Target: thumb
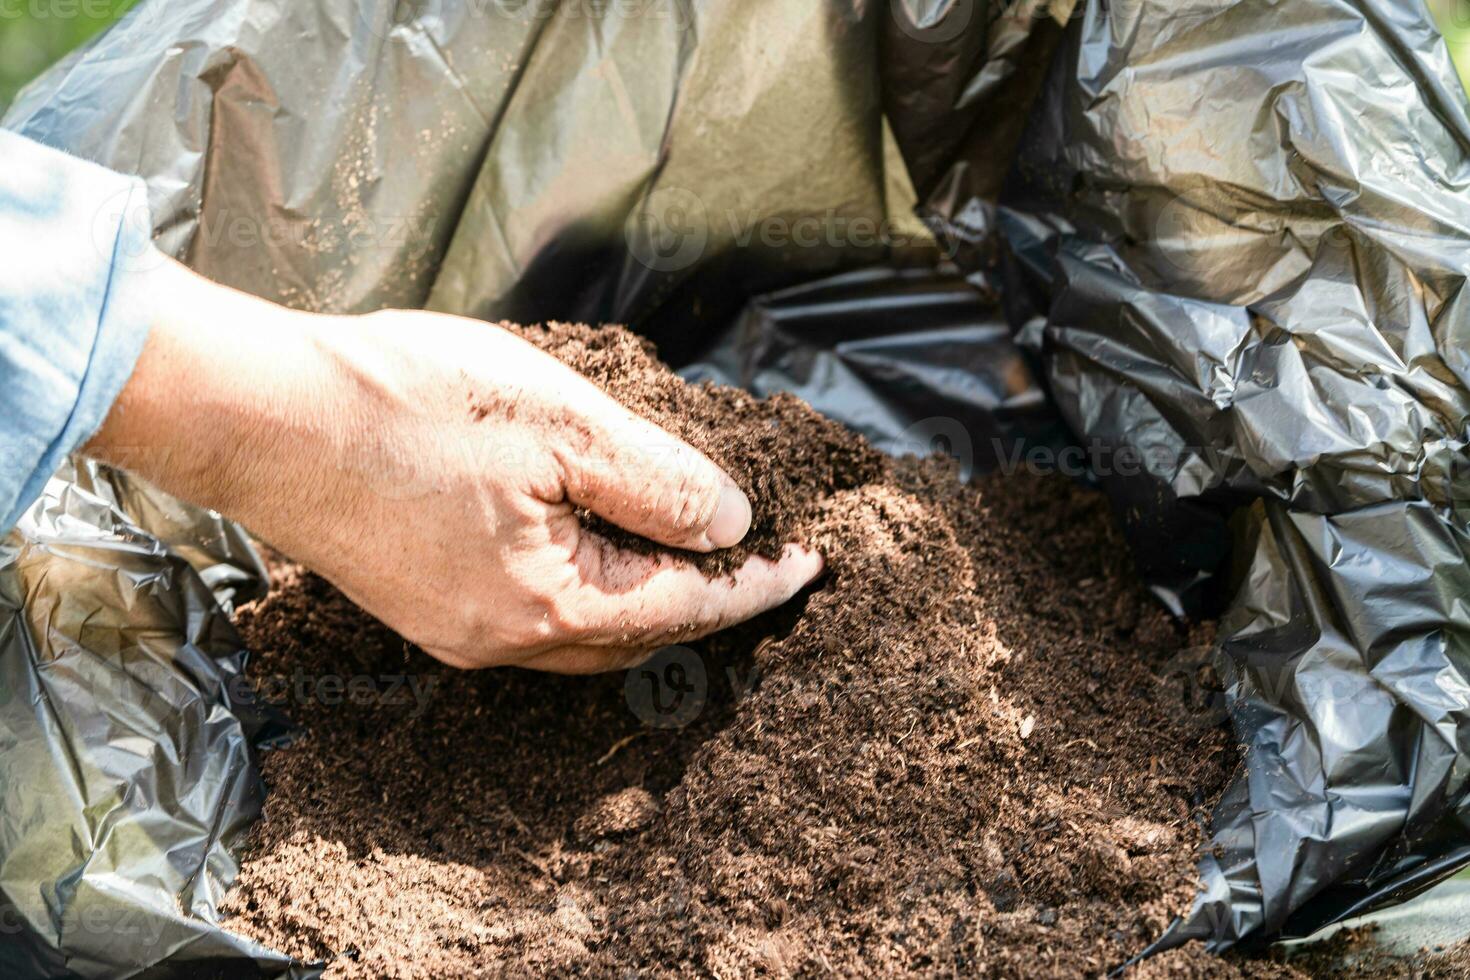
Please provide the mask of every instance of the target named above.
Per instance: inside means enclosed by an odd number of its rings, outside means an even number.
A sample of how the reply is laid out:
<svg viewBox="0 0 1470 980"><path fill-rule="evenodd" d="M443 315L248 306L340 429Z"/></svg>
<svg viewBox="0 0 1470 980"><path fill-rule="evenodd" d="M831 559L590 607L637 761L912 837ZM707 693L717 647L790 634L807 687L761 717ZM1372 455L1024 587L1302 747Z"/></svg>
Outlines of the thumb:
<svg viewBox="0 0 1470 980"><path fill-rule="evenodd" d="M733 480L703 454L658 426L632 414L609 398L604 409L592 413L599 423L587 427L590 436L575 453L563 455L568 500L626 530L670 547L705 552L735 546L747 535L752 517L750 501Z"/></svg>

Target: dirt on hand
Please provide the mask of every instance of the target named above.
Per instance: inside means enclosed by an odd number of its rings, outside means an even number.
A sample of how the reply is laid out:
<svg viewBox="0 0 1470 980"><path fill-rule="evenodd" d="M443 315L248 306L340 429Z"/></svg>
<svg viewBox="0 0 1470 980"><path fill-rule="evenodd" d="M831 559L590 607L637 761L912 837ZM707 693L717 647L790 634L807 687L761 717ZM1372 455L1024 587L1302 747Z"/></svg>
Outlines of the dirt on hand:
<svg viewBox="0 0 1470 980"><path fill-rule="evenodd" d="M306 960L329 960L328 977L520 976L530 974L751 976L949 974L1027 977L1103 975L1145 949L1194 899L1202 822L1238 761L1229 733L1183 700L1179 682L1211 630L1174 624L1139 587L1103 499L1060 478L1017 474L963 486L946 460L890 460L791 396L760 400L734 389L684 384L627 331L559 325L522 332L631 407L706 452L750 492L756 518L750 538L734 555L701 560L713 575L748 553L775 555L788 539L811 543L827 557L828 573L816 589L763 618L611 677L563 678L514 670L456 673L409 647L318 578L287 562L275 563L273 595L238 614L262 691L283 694L306 736L264 760L271 796L227 905L228 927ZM1288 975L1284 966L1223 961L1192 947L1169 954L1168 967L1193 976Z"/></svg>

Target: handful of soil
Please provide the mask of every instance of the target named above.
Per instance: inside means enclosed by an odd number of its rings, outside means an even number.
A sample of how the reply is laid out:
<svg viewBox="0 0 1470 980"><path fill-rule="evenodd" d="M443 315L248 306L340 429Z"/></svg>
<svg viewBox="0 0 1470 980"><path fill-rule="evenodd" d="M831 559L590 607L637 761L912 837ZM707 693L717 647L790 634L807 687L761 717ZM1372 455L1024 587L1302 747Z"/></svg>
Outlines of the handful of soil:
<svg viewBox="0 0 1470 980"><path fill-rule="evenodd" d="M830 570L821 589L779 611L614 677L563 678L510 670L464 674L437 665L301 568L277 561L272 596L238 613L261 687L294 692L292 712L308 734L264 761L271 795L227 907L228 927L306 960L329 959L328 977L421 977L553 974L758 976L964 973L1022 977L1101 975L1144 949L1194 898L1201 821L1237 763L1229 734L1186 710L1177 685L1159 679L1211 633L1173 624L1138 586L1103 500L1060 479L1015 475L963 486L946 460L890 459L788 395L760 401L739 390L684 384L627 331L558 325L521 333L594 380L614 397L704 451L748 490L755 513L751 535L737 552L698 560L714 575L751 553L773 556L791 539L818 547ZM1169 971L1237 976L1242 967L1188 948L1168 956Z"/></svg>
<svg viewBox="0 0 1470 980"><path fill-rule="evenodd" d="M802 400L782 393L763 401L739 389L713 385L691 386L658 362L651 342L620 328L596 328L558 324L547 327L524 327L502 324L579 371L631 410L675 434L717 462L747 492L752 504L752 525L745 539L736 547L709 554L679 553L711 576L735 570L752 554L776 560L787 543L807 544L832 494L883 481L888 467L887 459L858 435L819 416ZM649 554L668 550L584 512L583 523L625 549Z"/></svg>

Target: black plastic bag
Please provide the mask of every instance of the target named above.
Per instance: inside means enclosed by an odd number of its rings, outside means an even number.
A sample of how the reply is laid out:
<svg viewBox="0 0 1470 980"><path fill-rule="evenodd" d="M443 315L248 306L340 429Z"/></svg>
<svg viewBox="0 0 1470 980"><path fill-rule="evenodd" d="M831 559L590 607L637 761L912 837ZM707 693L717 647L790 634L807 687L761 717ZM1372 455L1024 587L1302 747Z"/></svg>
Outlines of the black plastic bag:
<svg viewBox="0 0 1470 980"><path fill-rule="evenodd" d="M998 201L956 193L973 161L963 145L922 191L931 223L962 242L997 234L1006 246L1007 301L1020 336L1044 358L1048 389L1073 431L1136 465L1100 474L1159 593L1179 610L1209 609L1212 588L1232 590L1216 660L1247 770L1220 803L1212 825L1218 853L1204 858L1205 896L1162 945L1203 937L1218 949L1243 940L1305 935L1332 921L1410 896L1469 860L1466 801L1470 737L1470 633L1466 438L1470 415L1464 282L1470 270L1470 126L1465 95L1427 7L1398 0L1093 1L1078 6Z"/></svg>
<svg viewBox="0 0 1470 980"><path fill-rule="evenodd" d="M1464 451L1470 406L1463 284L1470 261L1470 131L1465 96L1427 11L1415 0L903 0L874 4L843 0L649 0L637 6L494 0L485 3L244 0L145 1L124 22L27 91L5 119L8 126L147 178L160 245L216 279L296 306L337 311L420 305L489 318L628 321L654 338L671 361L764 390L793 387L894 450L968 438L978 468L1015 441L1056 439L1055 420L1023 378L1029 363L1076 440L1105 450L1094 475L1112 495L1157 595L1180 612L1227 606L1218 666L1248 764L1218 810L1200 905L1165 943L1201 936L1217 946L1293 934L1412 893L1463 863L1470 725ZM212 929L212 890L188 908L193 945L84 951L37 922L33 966L177 965L213 956L260 972L288 964ZM107 736L84 730L42 739L55 756L107 747ZM193 833L161 802L153 812L163 847ZM132 784L185 775L168 760L148 760ZM915 254L952 260L960 273L912 272ZM936 248L903 223L914 192ZM250 560L224 560L225 579L249 590ZM7 891L9 822L0 814L0 891ZM117 879L147 878L147 860L124 865ZM71 801L56 801L55 820L76 820ZM1025 357L1000 333L1002 310Z"/></svg>

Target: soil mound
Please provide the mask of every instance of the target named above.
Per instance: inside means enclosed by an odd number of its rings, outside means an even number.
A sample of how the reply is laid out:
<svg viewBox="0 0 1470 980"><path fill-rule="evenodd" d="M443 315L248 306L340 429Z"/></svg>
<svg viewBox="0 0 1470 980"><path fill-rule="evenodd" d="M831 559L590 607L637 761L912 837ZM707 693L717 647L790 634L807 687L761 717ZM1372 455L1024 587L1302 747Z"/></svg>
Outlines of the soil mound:
<svg viewBox="0 0 1470 980"><path fill-rule="evenodd" d="M719 461L752 495L756 525L742 550L774 556L786 539L814 543L830 566L820 587L775 614L686 648L672 648L625 675L569 679L508 670L465 675L436 665L298 566L276 562L274 594L238 614L262 689L285 693L306 737L265 759L272 796L228 905L230 927L304 959L331 959L329 977L505 976L541 972L608 976L953 973L1024 977L1100 975L1139 952L1192 902L1202 819L1237 763L1229 734L1188 709L1177 682L1210 630L1173 624L1138 586L1103 499L1061 479L1014 475L961 486L946 460L889 460L796 399L684 384L627 331L555 325L523 334ZM1170 968L1201 977L1261 970L1184 950L1169 955Z"/></svg>

